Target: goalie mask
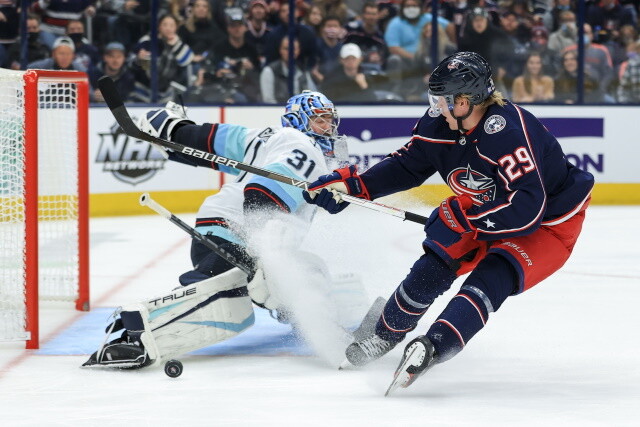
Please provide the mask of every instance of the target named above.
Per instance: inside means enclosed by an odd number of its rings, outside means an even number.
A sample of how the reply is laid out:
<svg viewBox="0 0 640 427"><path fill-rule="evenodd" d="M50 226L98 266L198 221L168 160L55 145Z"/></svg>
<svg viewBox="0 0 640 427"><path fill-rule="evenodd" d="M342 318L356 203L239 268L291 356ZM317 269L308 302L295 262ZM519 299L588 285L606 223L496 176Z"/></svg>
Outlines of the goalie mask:
<svg viewBox="0 0 640 427"><path fill-rule="evenodd" d="M436 68L430 77L428 85L428 96L432 111L435 115L440 114L445 108L452 113L457 96L468 95L471 106L468 114L460 118L453 116L457 119L463 120L471 114L473 106L481 104L492 95L495 90L495 86L493 82L491 69L487 61L480 55L474 52L458 52L444 59Z"/></svg>
<svg viewBox="0 0 640 427"><path fill-rule="evenodd" d="M323 93L304 90L301 94L295 95L288 100L285 111L281 119L283 127L292 127L313 138L320 146L325 156L334 157L334 147L337 137L338 139L337 130L339 123L339 117L333 103Z"/></svg>

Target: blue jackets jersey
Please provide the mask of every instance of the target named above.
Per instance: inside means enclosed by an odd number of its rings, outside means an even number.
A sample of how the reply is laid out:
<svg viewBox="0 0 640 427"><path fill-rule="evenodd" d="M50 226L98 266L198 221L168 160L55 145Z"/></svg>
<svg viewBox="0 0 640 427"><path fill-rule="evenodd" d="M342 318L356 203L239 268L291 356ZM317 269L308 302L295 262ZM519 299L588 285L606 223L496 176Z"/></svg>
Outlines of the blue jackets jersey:
<svg viewBox="0 0 640 427"><path fill-rule="evenodd" d="M466 212L471 222L476 227L478 240L494 240L531 233L542 225L554 225L567 219L579 210L589 197L594 183L593 176L568 162L558 142L534 116L525 109L507 102L505 106L491 105L477 126L465 135L466 144L458 143L460 132L451 130L443 116L431 117L430 110L419 120L408 143L362 174L362 178L373 199L379 197L418 186L437 172L456 195L469 194L473 199L475 205Z"/></svg>

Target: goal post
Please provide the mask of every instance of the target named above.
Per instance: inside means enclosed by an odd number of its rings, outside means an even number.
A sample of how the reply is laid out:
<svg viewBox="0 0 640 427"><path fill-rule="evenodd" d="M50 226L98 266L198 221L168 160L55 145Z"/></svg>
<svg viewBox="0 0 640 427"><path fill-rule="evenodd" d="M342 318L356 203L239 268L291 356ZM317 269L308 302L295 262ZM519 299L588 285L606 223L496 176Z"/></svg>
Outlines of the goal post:
<svg viewBox="0 0 640 427"><path fill-rule="evenodd" d="M0 69L0 341L25 340L27 349L39 348L39 300L72 301L77 310L89 310L88 157L88 116L89 86L86 74L80 72L39 70L16 71Z"/></svg>

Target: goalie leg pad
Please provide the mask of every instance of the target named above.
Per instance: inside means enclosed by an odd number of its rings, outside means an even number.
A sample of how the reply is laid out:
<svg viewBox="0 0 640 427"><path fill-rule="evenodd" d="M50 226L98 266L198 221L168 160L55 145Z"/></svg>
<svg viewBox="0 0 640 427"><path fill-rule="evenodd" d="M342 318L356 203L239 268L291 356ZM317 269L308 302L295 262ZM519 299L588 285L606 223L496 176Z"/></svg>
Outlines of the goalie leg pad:
<svg viewBox="0 0 640 427"><path fill-rule="evenodd" d="M123 326L126 330L121 339L115 340L104 346L84 366L107 365L115 367L142 367L150 364L158 365L163 361L194 350L208 346L232 337L252 326L255 320L252 304L246 288L246 275L240 270L235 268L218 276L185 287L181 287L167 294L144 302L127 305L119 309L120 319L114 323ZM127 358L120 363L100 357L112 345L129 346L135 336L135 344L144 349L144 358L137 354L130 355L118 347L112 347L113 353ZM130 359L135 356L139 363L133 365Z"/></svg>
<svg viewBox="0 0 640 427"><path fill-rule="evenodd" d="M252 326L255 320L251 299L249 298L246 286L246 274L235 268L225 273L177 290L164 296L147 301L145 305L148 315L149 330L157 348L159 359L168 359L230 338Z"/></svg>

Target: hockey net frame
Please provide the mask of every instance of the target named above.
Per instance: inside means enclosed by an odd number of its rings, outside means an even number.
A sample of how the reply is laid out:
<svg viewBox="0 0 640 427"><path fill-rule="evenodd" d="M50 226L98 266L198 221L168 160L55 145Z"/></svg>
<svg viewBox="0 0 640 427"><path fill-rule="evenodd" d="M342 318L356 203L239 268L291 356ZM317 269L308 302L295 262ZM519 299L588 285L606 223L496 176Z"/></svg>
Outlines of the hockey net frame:
<svg viewBox="0 0 640 427"><path fill-rule="evenodd" d="M24 227L23 265L24 287L24 333L9 337L0 336L0 341L25 340L27 349L38 349L40 344L39 311L39 302L41 298L41 249L40 245L43 217L43 208L49 201L50 196L39 194L39 172L43 167L42 161L56 162L51 159L42 159L38 143L48 144L51 137L40 133L49 129L39 129L39 117L49 111L65 109L64 114L76 114L75 131L77 158L77 194L63 195L73 203L71 216L77 235L77 252L74 256L74 286L77 279L77 288L74 296L59 298L55 295L47 295L45 299L73 300L76 310L89 311L89 248L88 201L89 196L88 171L88 141L89 85L87 75L82 72L39 70L16 71L2 70L3 77L17 80L21 74L24 84L21 101L16 95L16 111L23 110L24 123L22 127L23 151L22 167L23 173L23 199L17 198L15 203L22 204L19 209L23 214L22 223ZM66 91L53 96L44 94L42 87L61 88ZM56 105L47 110L46 104ZM65 163L57 167L66 167ZM60 122L62 128L66 125Z"/></svg>

